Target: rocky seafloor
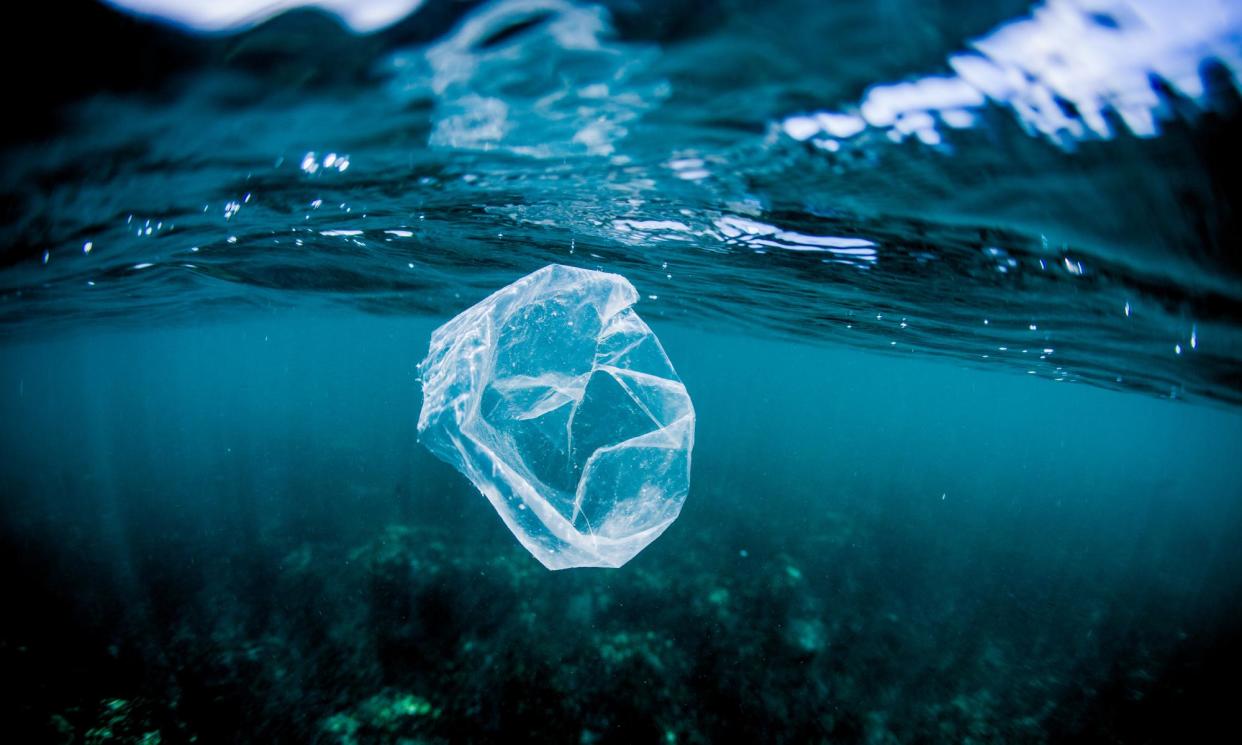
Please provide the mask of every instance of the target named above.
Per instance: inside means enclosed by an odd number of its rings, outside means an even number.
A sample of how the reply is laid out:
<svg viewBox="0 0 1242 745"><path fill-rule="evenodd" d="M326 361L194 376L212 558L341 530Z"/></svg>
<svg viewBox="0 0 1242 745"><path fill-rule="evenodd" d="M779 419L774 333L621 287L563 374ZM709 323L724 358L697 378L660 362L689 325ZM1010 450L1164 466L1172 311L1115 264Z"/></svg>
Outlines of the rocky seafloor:
<svg viewBox="0 0 1242 745"><path fill-rule="evenodd" d="M461 543L446 529L389 526L358 545L286 541L193 548L180 536L149 537L121 565L16 537L3 543L14 575L0 649L6 679L9 742L108 743L228 742L415 743L516 741L570 743L1162 741L1219 724L1229 693L1213 681L1236 670L1237 644L1227 621L1189 628L1142 583L1102 587L1043 575L1035 568L966 594L944 590L918 568L928 558L904 543L901 531L829 513L805 521L807 539L788 545L676 529L624 569L548 572L505 536Z"/></svg>

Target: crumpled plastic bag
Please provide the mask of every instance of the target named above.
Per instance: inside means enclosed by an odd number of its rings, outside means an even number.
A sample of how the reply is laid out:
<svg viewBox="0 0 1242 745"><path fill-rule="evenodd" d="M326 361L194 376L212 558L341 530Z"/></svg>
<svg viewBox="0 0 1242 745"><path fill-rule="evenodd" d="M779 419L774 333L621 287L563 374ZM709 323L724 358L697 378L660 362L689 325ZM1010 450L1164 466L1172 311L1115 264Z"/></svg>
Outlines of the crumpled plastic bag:
<svg viewBox="0 0 1242 745"><path fill-rule="evenodd" d="M418 426L420 440L436 456L460 470L490 502L521 544L550 570L577 567L620 567L658 537L677 517L688 493L695 417L690 397L655 335L631 307L639 297L631 283L619 275L552 264L506 286L434 331L427 356L420 366L424 399Z"/></svg>

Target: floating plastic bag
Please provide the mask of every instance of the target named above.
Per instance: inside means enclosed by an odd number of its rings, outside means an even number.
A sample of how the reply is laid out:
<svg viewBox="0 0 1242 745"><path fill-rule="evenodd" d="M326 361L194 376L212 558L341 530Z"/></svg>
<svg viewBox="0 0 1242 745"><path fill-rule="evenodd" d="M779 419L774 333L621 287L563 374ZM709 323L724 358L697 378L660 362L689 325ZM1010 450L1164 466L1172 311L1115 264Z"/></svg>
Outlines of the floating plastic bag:
<svg viewBox="0 0 1242 745"><path fill-rule="evenodd" d="M458 315L433 333L428 356L420 365L424 399L418 427L421 441L438 457L457 468L485 495L523 546L549 569L592 566L620 567L658 537L677 517L688 492L695 417L691 400L655 335L630 307L639 297L630 282L618 275L553 264L516 281Z"/></svg>

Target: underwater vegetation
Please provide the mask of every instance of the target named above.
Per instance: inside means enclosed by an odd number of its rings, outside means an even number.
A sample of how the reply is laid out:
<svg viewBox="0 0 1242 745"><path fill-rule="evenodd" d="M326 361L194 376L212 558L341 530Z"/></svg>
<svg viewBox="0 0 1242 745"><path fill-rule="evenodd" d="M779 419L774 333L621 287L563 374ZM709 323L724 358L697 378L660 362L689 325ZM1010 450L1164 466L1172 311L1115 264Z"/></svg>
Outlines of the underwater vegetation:
<svg viewBox="0 0 1242 745"><path fill-rule="evenodd" d="M63 620L65 636L24 628L21 648L4 648L5 667L28 686L19 698L39 706L12 711L10 724L40 741L101 743L212 742L234 739L340 743L496 741L515 738L557 743L766 741L771 742L1010 742L1156 740L1179 733L1206 734L1212 718L1196 721L1230 696L1207 680L1238 660L1209 637L1187 642L1191 627L1172 637L1157 630L1176 614L1165 603L1180 602L1173 590L1122 622L1109 607L1143 597L1143 589L1118 583L1106 597L1084 592L1054 619L1020 614L990 620L987 606L930 590L912 597L891 582L917 555L894 562L870 532L892 528L828 513L808 526L818 537L793 554L755 543L712 571L696 563L704 540L681 534L679 550L600 579L591 573L549 573L499 533L494 544L459 546L444 532L395 525L356 548L305 543L278 557L240 549L226 560L239 581L264 584L264 604L241 600L234 587L188 584L159 561L134 568L158 591L141 607L110 607L111 586L71 587L98 615ZM947 647L937 641L940 623L973 616L970 637ZM1039 586L1028 576L1017 591ZM91 648L107 637L107 650Z"/></svg>

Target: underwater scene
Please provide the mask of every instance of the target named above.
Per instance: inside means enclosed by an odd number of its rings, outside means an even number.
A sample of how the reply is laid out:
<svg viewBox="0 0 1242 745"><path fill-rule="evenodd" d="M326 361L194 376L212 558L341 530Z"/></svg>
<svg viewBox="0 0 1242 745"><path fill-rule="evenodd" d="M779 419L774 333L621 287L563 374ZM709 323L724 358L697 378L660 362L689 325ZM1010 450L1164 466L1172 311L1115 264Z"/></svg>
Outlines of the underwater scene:
<svg viewBox="0 0 1242 745"><path fill-rule="evenodd" d="M0 506L2 741L16 743L1180 743L1236 741L1242 645L1242 257L1238 243L1242 5L1232 0L678 0L228 0L78 0L16 8L4 54L9 115L0 138Z"/></svg>

